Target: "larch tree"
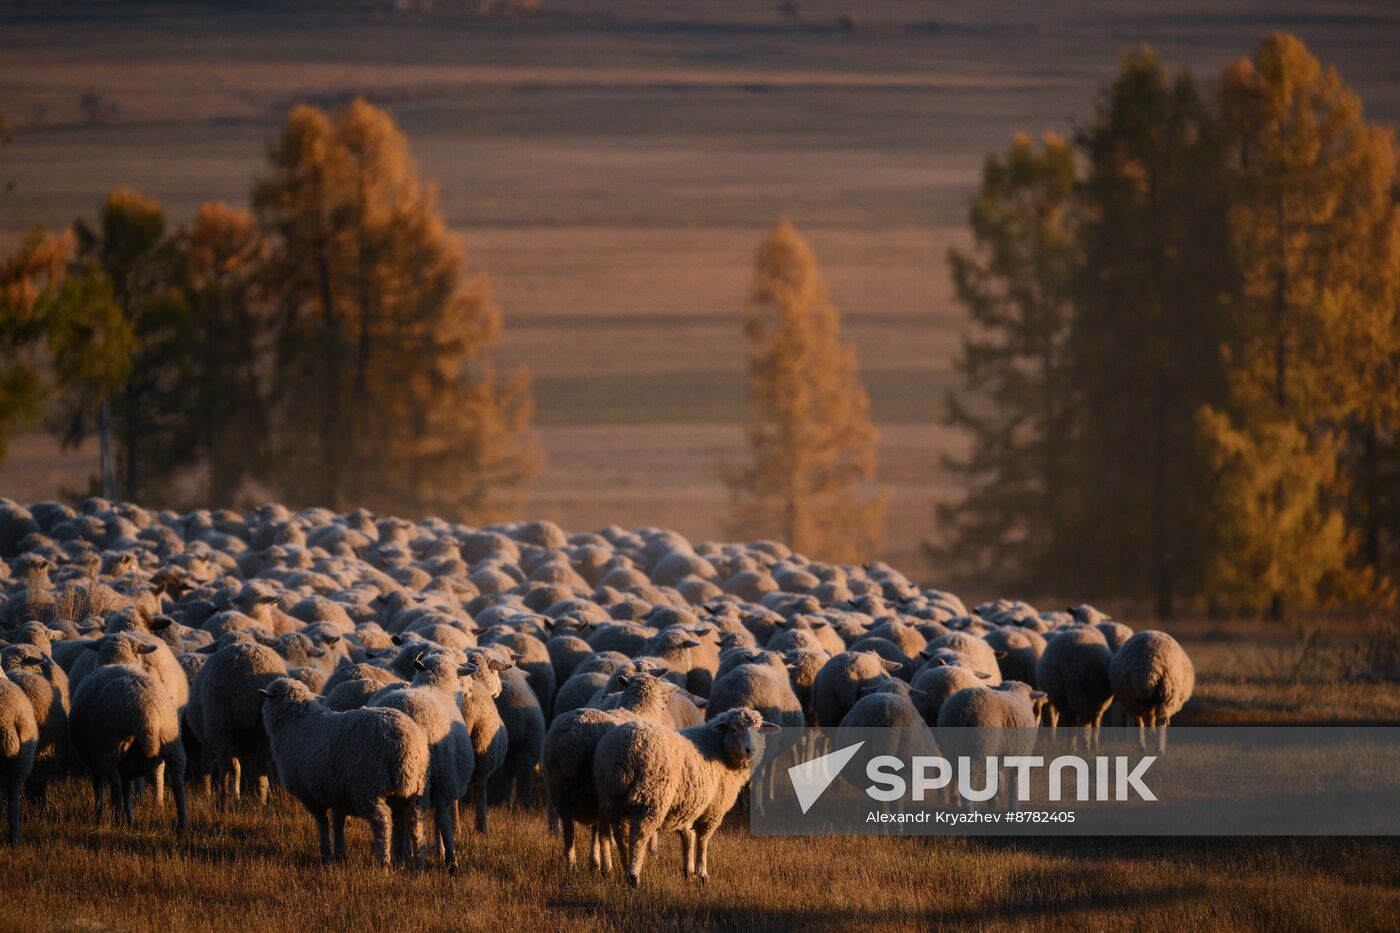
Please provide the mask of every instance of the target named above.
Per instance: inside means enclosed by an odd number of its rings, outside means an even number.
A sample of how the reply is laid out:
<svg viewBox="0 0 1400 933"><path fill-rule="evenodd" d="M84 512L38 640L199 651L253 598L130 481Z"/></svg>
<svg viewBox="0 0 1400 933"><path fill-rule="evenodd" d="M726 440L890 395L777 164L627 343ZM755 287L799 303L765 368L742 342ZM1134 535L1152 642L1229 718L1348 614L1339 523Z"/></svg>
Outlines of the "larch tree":
<svg viewBox="0 0 1400 933"><path fill-rule="evenodd" d="M4 360L0 373L0 460L5 456L12 433L35 422L42 416L46 396L44 348L47 329L46 313L56 288L63 279L72 260L74 245L71 233L52 235L36 229L23 240L16 252L0 263L0 357Z"/></svg>
<svg viewBox="0 0 1400 933"><path fill-rule="evenodd" d="M971 450L965 458L944 457L945 467L962 480L965 491L959 501L938 507L941 540L926 545L931 561L969 576L1009 576L1025 587L1046 584L1053 575L1058 548L1064 543L1066 484L1064 455L1071 426L1064 348L1071 317L1071 287L1080 262L1075 195L1076 171L1073 147L1051 133L1038 149L1025 135L1017 136L1005 153L988 157L969 215L974 250L950 249L948 259L957 298L968 312L975 327L955 365L966 389L949 393L945 423L970 434Z"/></svg>
<svg viewBox="0 0 1400 933"><path fill-rule="evenodd" d="M1074 531L1074 566L1067 578L1078 588L1098 586L1123 595L1152 596L1158 616L1171 616L1179 593L1198 592L1206 530L1199 511L1181 504L1201 500L1210 486L1211 466L1198 439L1196 414L1203 405L1219 404L1226 391L1220 348L1232 339L1219 296L1232 284L1220 152L1210 112L1185 71L1172 78L1148 47L1127 53L1079 140L1088 164L1081 194L1084 261L1074 289L1075 316L1068 349L1070 378L1079 420L1072 440Z"/></svg>
<svg viewBox="0 0 1400 933"><path fill-rule="evenodd" d="M1231 360L1229 404L1206 412L1201 420L1206 441L1238 471L1222 487L1213 509L1228 545L1214 548L1213 589L1224 598L1250 605L1268 605L1273 616L1315 604L1329 587L1345 589L1353 541L1341 532L1337 460L1355 401L1352 362L1346 357L1355 323L1367 314L1376 230L1393 208L1393 188L1376 162L1387 157L1383 139L1364 121L1360 100L1329 67L1324 69L1297 38L1280 33L1267 38L1253 57L1230 65L1222 78L1221 107L1228 158L1231 248L1240 273L1240 285L1229 297L1229 308L1242 337Z"/></svg>
<svg viewBox="0 0 1400 933"><path fill-rule="evenodd" d="M212 507L236 505L250 494L250 485L260 478L268 462L269 432L262 363L268 351L266 306L261 300L259 279L266 252L266 240L251 214L218 201L201 205L181 241L184 291L189 312L182 359L184 405L189 424L182 434L187 445L196 447L202 475L200 499Z"/></svg>
<svg viewBox="0 0 1400 933"><path fill-rule="evenodd" d="M359 99L332 116L305 105L293 110L254 190L254 209L271 242L264 285L274 306L277 333L271 407L273 483L294 501L343 508L355 505L477 519L497 514L538 468L539 451L527 428L532 413L527 373L499 377L488 356L502 323L484 276L468 274L465 253L437 214L435 190L420 182L405 140L387 113Z"/></svg>
<svg viewBox="0 0 1400 933"><path fill-rule="evenodd" d="M742 537L779 537L796 551L824 560L853 561L869 558L880 544L887 494L875 484L877 432L869 420L869 398L859 379L855 351L841 339L839 311L831 301L812 249L793 225L784 220L757 251L751 298L744 317L748 349L750 415L747 430L752 456L750 463L724 471L731 493L731 529Z"/></svg>

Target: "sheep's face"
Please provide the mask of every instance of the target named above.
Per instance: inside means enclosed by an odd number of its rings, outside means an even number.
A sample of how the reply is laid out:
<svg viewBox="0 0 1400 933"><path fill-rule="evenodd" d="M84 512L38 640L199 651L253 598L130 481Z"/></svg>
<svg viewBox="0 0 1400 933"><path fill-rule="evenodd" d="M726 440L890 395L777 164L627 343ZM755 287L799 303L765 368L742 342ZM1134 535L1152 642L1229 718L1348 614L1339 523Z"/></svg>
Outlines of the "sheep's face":
<svg viewBox="0 0 1400 933"><path fill-rule="evenodd" d="M52 660L40 649L31 645L9 645L0 650L0 671L11 672L28 670L38 672L48 676Z"/></svg>
<svg viewBox="0 0 1400 933"><path fill-rule="evenodd" d="M779 731L779 726L763 722L762 715L749 707L724 712L710 721L709 728L723 737L726 762L733 768L747 768L756 756L762 752L762 741L758 734Z"/></svg>

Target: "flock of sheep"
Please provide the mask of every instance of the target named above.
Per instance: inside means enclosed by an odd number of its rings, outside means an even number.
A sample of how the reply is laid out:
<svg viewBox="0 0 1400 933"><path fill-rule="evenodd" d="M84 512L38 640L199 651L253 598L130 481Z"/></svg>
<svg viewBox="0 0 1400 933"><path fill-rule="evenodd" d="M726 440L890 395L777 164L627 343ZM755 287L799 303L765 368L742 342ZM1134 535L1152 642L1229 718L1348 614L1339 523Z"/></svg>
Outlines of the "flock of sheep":
<svg viewBox="0 0 1400 933"><path fill-rule="evenodd" d="M223 797L266 796L272 781L304 805L316 822L323 861L343 859L346 816L370 822L377 862L422 864L429 854L455 866L458 803L469 803L477 831L488 831L488 802L532 806L538 773L572 866L577 825L593 827L590 862L609 870L614 849L635 885L659 831L678 832L685 876L708 879L707 844L748 780L765 732L801 726L1082 726L1090 738L1111 705L1162 743L1167 723L1193 690L1193 667L1174 639L1160 632L1135 633L1087 606L1052 613L1004 600L968 609L951 593L917 587L888 565L840 566L810 561L775 541L694 545L672 530L611 528L569 536L548 521L475 527L267 504L250 511L155 511L94 498L76 504L0 502L0 773L8 790L9 839L19 842L22 799L42 807L46 784L71 772L91 778L98 820L108 799L116 819L131 823L136 796L173 794L178 828L186 828L186 783Z"/></svg>

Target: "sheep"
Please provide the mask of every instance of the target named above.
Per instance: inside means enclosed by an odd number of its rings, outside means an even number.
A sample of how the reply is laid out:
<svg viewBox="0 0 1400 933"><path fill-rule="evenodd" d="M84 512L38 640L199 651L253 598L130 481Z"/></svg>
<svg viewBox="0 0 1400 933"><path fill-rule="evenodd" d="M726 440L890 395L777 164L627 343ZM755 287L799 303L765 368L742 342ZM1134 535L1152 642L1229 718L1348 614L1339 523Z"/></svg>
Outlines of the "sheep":
<svg viewBox="0 0 1400 933"><path fill-rule="evenodd" d="M0 777L4 778L8 804L8 840L11 846L18 845L21 840L21 809L24 790L34 768L40 740L39 728L34 710L24 689L5 677L0 677Z"/></svg>
<svg viewBox="0 0 1400 933"><path fill-rule="evenodd" d="M984 641L998 653L997 662L1000 675L1002 680L1017 680L1034 685L1038 683L1036 670L1039 660L1045 649L1046 641L1039 633L1026 629L1011 626L995 629L984 636Z"/></svg>
<svg viewBox="0 0 1400 933"><path fill-rule="evenodd" d="M966 659L966 665L975 671L987 673L989 685L995 685L1001 682L998 651L980 637L960 631L956 631L943 636L930 640L921 654L925 666L941 657L951 658L947 652L952 652Z"/></svg>
<svg viewBox="0 0 1400 933"><path fill-rule="evenodd" d="M458 801L468 794L475 767L473 745L458 702L462 664L445 652L433 652L415 661L416 675L408 687L386 687L373 696L366 707L397 709L408 715L423 731L428 743L429 759L427 801L434 815L435 827L443 845L445 863L451 873L456 871L456 811Z"/></svg>
<svg viewBox="0 0 1400 933"><path fill-rule="evenodd" d="M1100 631L1088 627L1061 631L1049 640L1037 666L1037 684L1048 695L1050 706L1049 719L1053 731L1063 719L1065 726L1084 726L1086 743L1092 744L1103 716L1114 696L1110 680L1110 666L1113 655Z"/></svg>
<svg viewBox="0 0 1400 933"><path fill-rule="evenodd" d="M506 648L515 655L515 665L527 675L529 685L534 692L543 711L547 715L556 691L556 677L548 649L543 641L522 631L492 635L483 640L482 645L496 645Z"/></svg>
<svg viewBox="0 0 1400 933"><path fill-rule="evenodd" d="M513 666L511 662L502 660L492 649L476 648L466 651L466 660L459 669L460 676L464 678L459 703L462 716L472 740L475 764L471 782L471 794L476 813L476 830L483 833L488 832L488 799L489 781L493 774L504 765L510 740L494 699L501 694L503 687L499 674Z"/></svg>
<svg viewBox="0 0 1400 933"><path fill-rule="evenodd" d="M705 720L711 720L732 709L749 708L757 710L766 721L785 727L801 727L805 725L805 715L784 668L764 665L746 664L735 668L715 681L705 712Z"/></svg>
<svg viewBox="0 0 1400 933"><path fill-rule="evenodd" d="M897 729L892 735L881 737L883 753L896 755L907 761L919 755L931 755L934 750L932 734L918 706L921 692L899 679L888 679L877 685L864 688L864 693L842 720L840 724L841 729Z"/></svg>
<svg viewBox="0 0 1400 933"><path fill-rule="evenodd" d="M395 855L406 855L409 843L417 841L419 804L427 792L430 755L427 736L411 717L396 709L369 708L340 713L325 709L302 682L280 677L258 692L263 698L262 715L281 785L308 810L317 824L322 864L345 858L344 823L347 815L368 819L372 829L374 858L381 867L389 867ZM330 837L334 827L334 851Z"/></svg>
<svg viewBox="0 0 1400 933"><path fill-rule="evenodd" d="M754 709L731 710L702 725L676 732L651 722L637 721L624 723L607 732L598 743L594 759L594 780L597 787L600 824L609 832L626 864L628 883L638 887L651 838L660 830L676 830L682 839L682 876L708 882L708 844L748 778L755 756L761 753L762 739L756 734L776 732L779 726L765 722Z"/></svg>
<svg viewBox="0 0 1400 933"><path fill-rule="evenodd" d="M161 778L169 781L175 797L177 813L176 831L182 831L188 826L184 785L185 756L179 733L179 713L164 683L141 663L141 658L165 647L125 632L106 635L84 646L95 654L99 666L86 676L73 695L69 719L70 744L74 755L91 775L95 801L95 820L101 822L103 815L103 789L107 789L114 813L128 824L133 822L133 796L135 780L151 776L157 780L157 800L161 797Z"/></svg>
<svg viewBox="0 0 1400 933"><path fill-rule="evenodd" d="M807 649L797 649L784 653L783 660L788 670L790 683L804 713L805 723L810 726L815 724L815 714L812 702L812 689L816 676L830 657L825 650Z"/></svg>
<svg viewBox="0 0 1400 933"><path fill-rule="evenodd" d="M546 734L542 752L541 769L551 804L560 821L566 864L572 869L575 864L574 823L595 826L589 860L595 869L610 868L610 844L597 830L597 794L593 778L593 761L597 743L613 727L627 721L644 720L664 725L668 719L666 698L680 688L649 673L640 672L626 677L619 704L611 710L579 709L558 715Z"/></svg>
<svg viewBox="0 0 1400 933"><path fill-rule="evenodd" d="M1172 717L1183 707L1193 692L1195 680L1194 665L1174 637L1159 631L1142 631L1131 636L1113 656L1109 668L1109 678L1115 700L1138 726L1140 745L1147 751L1146 728L1154 729L1159 753L1165 752L1166 731Z"/></svg>
<svg viewBox="0 0 1400 933"><path fill-rule="evenodd" d="M1020 681L1005 681L995 686L976 686L960 690L945 701L939 711L936 730L938 742L945 757L952 759L967 757L971 767L985 769L986 759L1030 754L1034 748L1036 732L1046 694ZM1010 798L1013 810L1018 806L1014 796Z"/></svg>
<svg viewBox="0 0 1400 933"><path fill-rule="evenodd" d="M582 672L575 674L562 684L555 699L554 708L554 717L588 706L594 696L602 693L606 689L611 675L599 672Z"/></svg>
<svg viewBox="0 0 1400 933"><path fill-rule="evenodd" d="M256 783L258 800L266 803L268 789L267 770L271 750L262 720L260 691L277 678L288 676L288 667L279 653L266 645L234 640L215 650L194 677L184 718L186 727L203 751L206 767L214 772L222 796L240 797L244 766L248 767L250 784Z"/></svg>
<svg viewBox="0 0 1400 933"><path fill-rule="evenodd" d="M526 806L533 800L533 776L541 756L546 727L546 718L543 706L530 685L527 673L517 665L499 672L503 691L494 699L508 738L506 758L489 784L489 796L494 801Z"/></svg>
<svg viewBox="0 0 1400 933"><path fill-rule="evenodd" d="M56 663L35 645L6 645L0 652L0 670L25 693L35 716L38 736L34 765L26 785L28 794L42 810L45 805L48 784L66 775L69 760L68 717L70 703L66 684Z"/></svg>
<svg viewBox="0 0 1400 933"><path fill-rule="evenodd" d="M939 713L946 700L959 691L967 688L983 686L990 675L959 664L944 663L927 666L916 673L910 686L919 692L914 701L926 724L931 727L936 725Z"/></svg>
<svg viewBox="0 0 1400 933"><path fill-rule="evenodd" d="M832 657L816 676L812 688L812 703L817 725L836 727L859 699L862 688L876 685L889 678L891 671L898 669L899 665L883 659L875 652L854 652L846 651Z"/></svg>
<svg viewBox="0 0 1400 933"><path fill-rule="evenodd" d="M1134 634L1133 629L1126 625L1112 620L1105 620L1092 626L1102 633L1111 651L1117 652Z"/></svg>

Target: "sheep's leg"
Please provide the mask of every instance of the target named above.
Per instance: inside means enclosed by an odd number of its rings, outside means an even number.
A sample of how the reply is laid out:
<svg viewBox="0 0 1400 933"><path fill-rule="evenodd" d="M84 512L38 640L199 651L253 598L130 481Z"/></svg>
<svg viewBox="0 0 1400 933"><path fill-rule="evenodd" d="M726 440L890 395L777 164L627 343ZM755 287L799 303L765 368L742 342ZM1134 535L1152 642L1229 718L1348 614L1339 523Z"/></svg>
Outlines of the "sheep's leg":
<svg viewBox="0 0 1400 933"><path fill-rule="evenodd" d="M158 809L163 809L165 793L165 763L163 760L158 762L153 770L152 777L154 788L154 792L155 802Z"/></svg>
<svg viewBox="0 0 1400 933"><path fill-rule="evenodd" d="M135 781L122 779L121 784L122 808L125 824L130 827L134 822L134 805Z"/></svg>
<svg viewBox="0 0 1400 933"><path fill-rule="evenodd" d="M268 776L265 772L259 771L254 781L256 789L256 795L258 802L262 805L266 805L268 800L269 792L269 780Z"/></svg>
<svg viewBox="0 0 1400 933"><path fill-rule="evenodd" d="M336 862L342 861L346 858L345 839L345 825L347 816L345 811L336 809L331 812L331 823L334 839L334 848L333 857Z"/></svg>
<svg viewBox="0 0 1400 933"><path fill-rule="evenodd" d="M1146 733L1145 718L1141 715L1134 717L1136 722L1138 739L1138 743L1142 751L1146 752L1147 748L1147 740Z"/></svg>
<svg viewBox="0 0 1400 933"><path fill-rule="evenodd" d="M680 829L678 833L681 846L681 871L683 880L688 880L695 873L695 850L696 836L693 829Z"/></svg>
<svg viewBox="0 0 1400 933"><path fill-rule="evenodd" d="M596 830L596 837L598 848L598 853L601 860L601 872L606 875L610 875L613 868L613 843L611 837L600 830Z"/></svg>
<svg viewBox="0 0 1400 933"><path fill-rule="evenodd" d="M640 875L644 866L655 829L649 825L641 813L634 813L630 822L630 835L627 842L628 860L628 868L627 875L629 883L634 887L639 886Z"/></svg>
<svg viewBox="0 0 1400 933"><path fill-rule="evenodd" d="M523 810L529 806L533 798L533 787L534 765L530 763L520 768L517 772L515 778L515 805Z"/></svg>
<svg viewBox="0 0 1400 933"><path fill-rule="evenodd" d="M1167 731L1169 723L1169 717L1163 716L1157 722L1155 726L1156 732L1158 755L1165 755L1167 737Z"/></svg>
<svg viewBox="0 0 1400 933"><path fill-rule="evenodd" d="M482 781L473 785L473 793L476 812L476 830L482 833L488 833L488 797L486 781Z"/></svg>
<svg viewBox="0 0 1400 933"><path fill-rule="evenodd" d="M14 846L19 844L21 840L21 806L24 782L18 775L12 775L9 783L8 806L8 825L9 833L8 840L10 845Z"/></svg>
<svg viewBox="0 0 1400 933"><path fill-rule="evenodd" d="M176 809L176 832L183 831L188 828L188 820L186 790L184 777L185 765L183 758L183 750L178 744L174 744L170 753L169 772L172 793L175 799ZM163 761L162 768L166 765Z"/></svg>
<svg viewBox="0 0 1400 933"><path fill-rule="evenodd" d="M450 873L456 871L456 833L454 809L451 801L440 795L434 795L433 804L436 818L435 823L437 832L440 837L444 852L444 860Z"/></svg>
<svg viewBox="0 0 1400 933"><path fill-rule="evenodd" d="M319 840L321 861L323 865L329 864L331 860L331 851L330 828L326 811L318 809L311 812L317 826Z"/></svg>
<svg viewBox="0 0 1400 933"><path fill-rule="evenodd" d="M386 869L391 863L391 835L393 828L392 814L385 798L379 798L374 801L369 810L368 817L372 831L374 856L378 865Z"/></svg>
<svg viewBox="0 0 1400 933"><path fill-rule="evenodd" d="M698 880L703 884L708 882L708 847L710 840L718 826L704 828L696 831L697 837L696 845L697 871Z"/></svg>
<svg viewBox="0 0 1400 933"><path fill-rule="evenodd" d="M547 818L548 830L551 835L558 833L560 830L560 822L558 814L552 801L547 801Z"/></svg>
<svg viewBox="0 0 1400 933"><path fill-rule="evenodd" d="M95 769L92 774L91 779L95 805L94 820L95 824L100 825L104 817L104 793L105 787L102 775Z"/></svg>
<svg viewBox="0 0 1400 933"><path fill-rule="evenodd" d="M576 867L575 842L575 825L571 817L567 816L559 817L562 834L564 857L567 867L572 870ZM590 854L592 862L596 868L596 831L593 850Z"/></svg>
<svg viewBox="0 0 1400 933"><path fill-rule="evenodd" d="M225 794L236 801L241 800L242 768L240 759L236 757L230 757L227 763L228 767L226 775Z"/></svg>

